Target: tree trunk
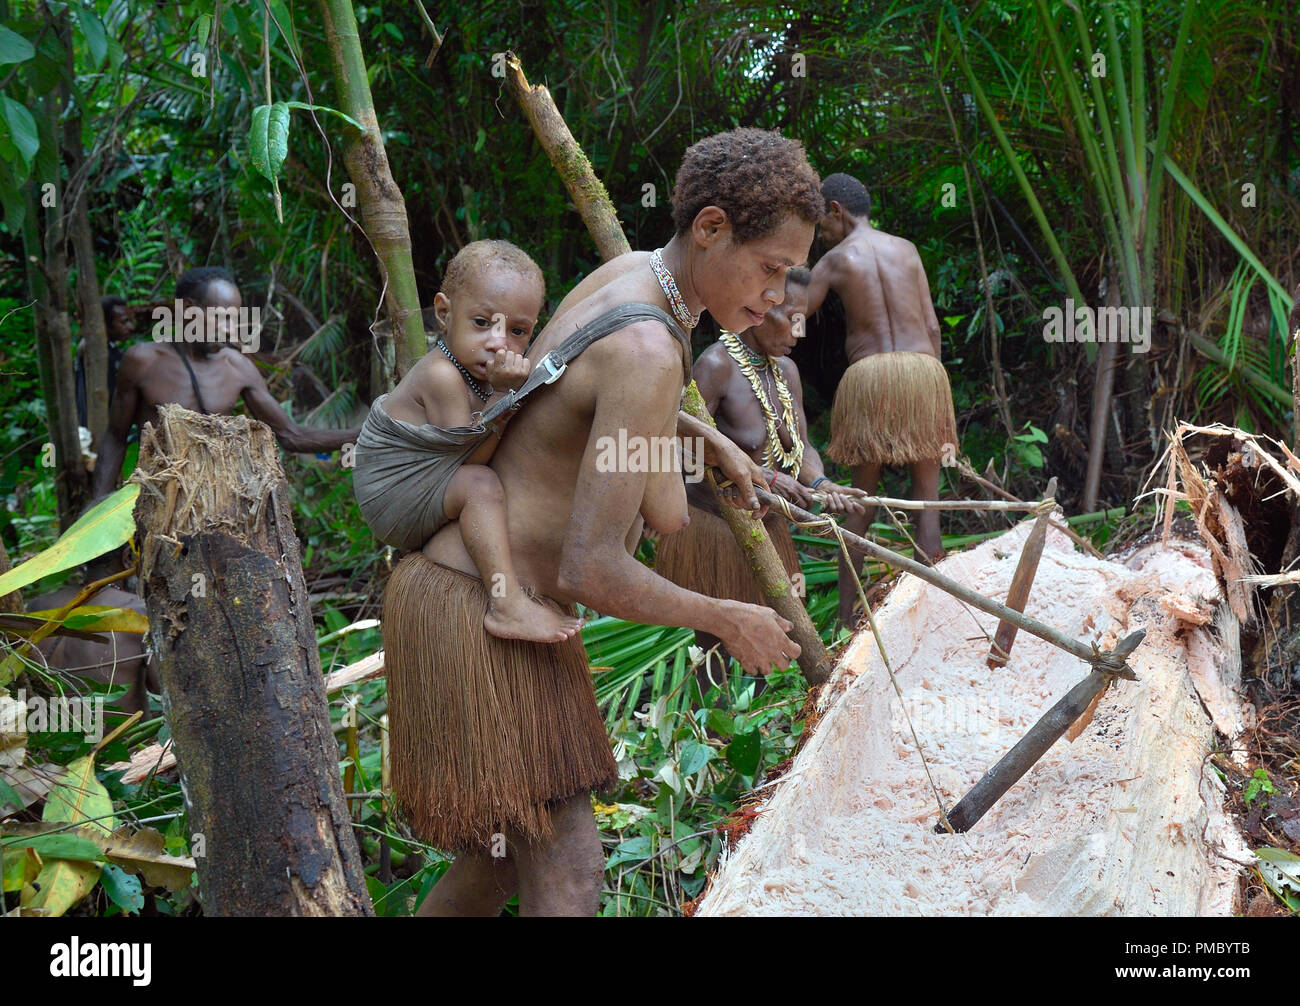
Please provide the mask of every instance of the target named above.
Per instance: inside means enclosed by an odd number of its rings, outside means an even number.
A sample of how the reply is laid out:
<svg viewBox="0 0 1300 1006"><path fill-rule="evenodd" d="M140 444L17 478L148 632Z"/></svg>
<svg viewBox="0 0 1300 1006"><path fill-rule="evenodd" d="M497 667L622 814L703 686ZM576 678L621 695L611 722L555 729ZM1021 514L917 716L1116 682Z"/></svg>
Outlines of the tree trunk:
<svg viewBox="0 0 1300 1006"><path fill-rule="evenodd" d="M326 38L331 54L340 108L364 127L364 133L347 126L344 160L356 189L357 203L366 234L379 259L386 290L384 301L396 344L396 369L394 380L399 380L427 350L418 289L413 266L408 218L403 196L391 173L374 106L351 0L321 0Z"/></svg>
<svg viewBox="0 0 1300 1006"><path fill-rule="evenodd" d="M64 220L63 191L55 191L55 205L36 209L36 199L29 203L35 228L43 232L40 243L43 253L35 263L28 252L29 287L36 302L35 327L43 390L53 451L60 529L67 530L88 498L89 481L82 461L75 404L75 382L67 304L68 274ZM45 114L53 121L57 121L60 105L57 94L50 92L44 98ZM40 192L39 184L33 179L34 191Z"/></svg>
<svg viewBox="0 0 1300 1006"><path fill-rule="evenodd" d="M96 447L108 424L108 353L107 332L100 304L100 295L88 209L90 182L90 167L86 162L82 138L82 120L77 104L71 101L70 89L75 79L72 37L69 21L66 17L60 20L60 34L66 55L66 77L61 87L64 103L70 113L64 124L63 146L68 158L69 181L63 208L77 269L77 297L80 308L80 329L85 377L86 415L85 424L93 436L92 447Z"/></svg>
<svg viewBox="0 0 1300 1006"><path fill-rule="evenodd" d="M166 711L181 774L204 913L222 916L371 915L360 856L346 807L289 500L275 440L267 427L244 417L199 416L174 404L160 409L158 428L146 425L136 477L144 487L135 514L142 547L141 578Z"/></svg>
<svg viewBox="0 0 1300 1006"><path fill-rule="evenodd" d="M88 210L89 179L81 139L81 121L79 116L68 120L65 126L65 143L69 158L70 174L74 179L86 172L76 187L69 222L69 233L77 270L77 296L80 308L82 349L85 372L86 404L86 425L94 437L93 447L97 446L108 425L108 345L106 325L100 303L101 294L97 276L91 227Z"/></svg>

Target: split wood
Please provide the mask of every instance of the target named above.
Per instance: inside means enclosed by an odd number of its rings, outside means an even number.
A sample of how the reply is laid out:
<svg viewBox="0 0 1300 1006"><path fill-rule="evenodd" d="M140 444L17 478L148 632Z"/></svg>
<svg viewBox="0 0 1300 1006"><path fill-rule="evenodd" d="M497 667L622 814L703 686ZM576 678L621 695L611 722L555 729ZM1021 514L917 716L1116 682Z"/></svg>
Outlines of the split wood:
<svg viewBox="0 0 1300 1006"><path fill-rule="evenodd" d="M1047 510L1038 517L1026 540L1009 588L1006 603L1008 607L1020 612L1024 612L1045 544L1049 518L1051 511ZM987 661L988 666L995 669L1006 665L1018 630L1014 624L1003 619L999 622ZM1045 495L1054 498L1057 480L1054 475L1050 480Z"/></svg>

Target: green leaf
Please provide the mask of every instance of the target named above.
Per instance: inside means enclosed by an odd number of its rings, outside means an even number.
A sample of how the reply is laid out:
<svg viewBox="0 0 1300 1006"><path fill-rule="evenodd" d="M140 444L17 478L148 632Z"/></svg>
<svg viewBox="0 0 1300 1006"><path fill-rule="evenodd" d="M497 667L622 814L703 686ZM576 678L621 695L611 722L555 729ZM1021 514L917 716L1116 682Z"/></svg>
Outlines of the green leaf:
<svg viewBox="0 0 1300 1006"><path fill-rule="evenodd" d="M95 13L87 8L78 5L76 9L77 17L90 50L93 67L97 69L103 62L107 53L107 36L103 23Z"/></svg>
<svg viewBox="0 0 1300 1006"><path fill-rule="evenodd" d="M273 180L268 161L268 125L271 105L259 105L252 110L249 143L249 161L255 169L269 180Z"/></svg>
<svg viewBox="0 0 1300 1006"><path fill-rule="evenodd" d="M29 836L5 840L4 847L6 851L23 847L31 847L44 859L60 859L94 861L101 861L105 858L102 849L91 840L72 834L55 833L47 835Z"/></svg>
<svg viewBox="0 0 1300 1006"><path fill-rule="evenodd" d="M473 153L478 153L484 145L486 138L486 133L480 126L477 130L477 134L475 143L473 147Z"/></svg>
<svg viewBox="0 0 1300 1006"><path fill-rule="evenodd" d="M35 119L23 105L6 96L0 96L0 114L8 125L12 139L25 163L29 164L40 148L39 134Z"/></svg>
<svg viewBox="0 0 1300 1006"><path fill-rule="evenodd" d="M323 112L338 116L358 130L364 132L364 127L356 120L347 114L337 109L327 106L305 103L297 101L292 101L284 103L290 108L302 110Z"/></svg>
<svg viewBox="0 0 1300 1006"><path fill-rule="evenodd" d="M727 760L737 771L743 775L752 777L756 774L761 756L761 739L757 730L740 734L733 738L727 748Z"/></svg>
<svg viewBox="0 0 1300 1006"><path fill-rule="evenodd" d="M1260 871L1275 893L1281 894L1281 888L1286 887L1300 893L1300 857L1288 851L1271 847L1254 850L1255 854L1260 861Z"/></svg>
<svg viewBox="0 0 1300 1006"><path fill-rule="evenodd" d="M272 181L276 179L287 156L290 110L285 102L277 102L271 106L267 126L267 157Z"/></svg>
<svg viewBox="0 0 1300 1006"><path fill-rule="evenodd" d="M212 15L206 13L198 16L193 23L191 30L191 34L195 39L200 48L206 47L210 32L212 21Z"/></svg>
<svg viewBox="0 0 1300 1006"><path fill-rule="evenodd" d="M7 27L0 26L0 65L24 62L33 58L36 51L33 45L29 41Z"/></svg>
<svg viewBox="0 0 1300 1006"><path fill-rule="evenodd" d="M682 745L679 761L679 768L682 776L688 776L698 771L705 766L712 757L713 751L708 745L693 741L686 741Z"/></svg>
<svg viewBox="0 0 1300 1006"><path fill-rule="evenodd" d="M101 882L106 893L112 902L128 912L135 913L142 909L144 902L140 878L127 874L121 867L107 863L102 869Z"/></svg>
<svg viewBox="0 0 1300 1006"><path fill-rule="evenodd" d="M734 724L732 716L729 712L717 709L711 709L708 714L706 722L709 729L722 736L730 736L734 730ZM819 545L822 539L817 539Z"/></svg>
<svg viewBox="0 0 1300 1006"><path fill-rule="evenodd" d="M85 563L127 542L134 532L133 508L139 493L139 485L128 483L89 510L68 529L52 547L0 576L0 596L29 585L45 577Z"/></svg>

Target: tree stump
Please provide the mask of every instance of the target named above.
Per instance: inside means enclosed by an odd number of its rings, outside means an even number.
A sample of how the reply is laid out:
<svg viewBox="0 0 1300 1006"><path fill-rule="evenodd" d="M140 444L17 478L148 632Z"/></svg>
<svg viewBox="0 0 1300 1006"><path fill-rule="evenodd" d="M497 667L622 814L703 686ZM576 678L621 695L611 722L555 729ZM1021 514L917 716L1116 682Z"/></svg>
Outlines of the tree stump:
<svg viewBox="0 0 1300 1006"><path fill-rule="evenodd" d="M270 429L245 417L201 416L174 404L160 408L158 426L145 425L135 480L143 487L135 513L141 549L141 583L148 610L151 645L158 659L164 706L178 761L204 913L222 916L372 915L361 860L346 808L297 541L291 520L287 486Z"/></svg>

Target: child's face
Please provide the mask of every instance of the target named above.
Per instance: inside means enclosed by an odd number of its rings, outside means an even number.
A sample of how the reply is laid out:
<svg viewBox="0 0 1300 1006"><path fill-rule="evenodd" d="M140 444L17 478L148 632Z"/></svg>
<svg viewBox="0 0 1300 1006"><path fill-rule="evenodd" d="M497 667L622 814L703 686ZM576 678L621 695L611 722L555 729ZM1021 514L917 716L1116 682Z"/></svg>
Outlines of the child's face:
<svg viewBox="0 0 1300 1006"><path fill-rule="evenodd" d="M434 302L436 314L445 331L444 341L455 358L476 378L487 379L487 363L503 348L523 355L530 340L542 307L544 289L539 281L521 275L513 269L489 266L467 280L454 295L454 301L439 291Z"/></svg>
<svg viewBox="0 0 1300 1006"><path fill-rule="evenodd" d="M803 337L806 323L807 301L807 288L794 283L787 283L784 302L769 309L760 325L754 327L751 332L760 351L769 356L781 357L790 354L798 339Z"/></svg>

